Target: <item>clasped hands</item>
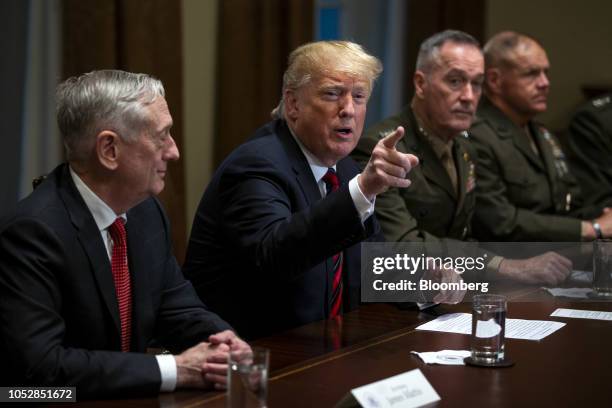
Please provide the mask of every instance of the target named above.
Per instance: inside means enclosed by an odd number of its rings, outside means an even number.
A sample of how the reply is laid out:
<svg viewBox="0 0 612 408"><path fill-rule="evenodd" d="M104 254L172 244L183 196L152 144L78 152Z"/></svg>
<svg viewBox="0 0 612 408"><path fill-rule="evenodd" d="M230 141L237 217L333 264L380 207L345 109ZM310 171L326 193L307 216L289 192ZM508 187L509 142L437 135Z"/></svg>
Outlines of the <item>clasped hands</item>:
<svg viewBox="0 0 612 408"><path fill-rule="evenodd" d="M225 389L227 384L227 378L228 360L229 354L248 356L251 352L250 346L236 335L233 331L227 330L210 336L207 342L202 342L193 347L189 348L179 355L174 355L177 366L177 388L209 388L213 387L219 390Z"/></svg>

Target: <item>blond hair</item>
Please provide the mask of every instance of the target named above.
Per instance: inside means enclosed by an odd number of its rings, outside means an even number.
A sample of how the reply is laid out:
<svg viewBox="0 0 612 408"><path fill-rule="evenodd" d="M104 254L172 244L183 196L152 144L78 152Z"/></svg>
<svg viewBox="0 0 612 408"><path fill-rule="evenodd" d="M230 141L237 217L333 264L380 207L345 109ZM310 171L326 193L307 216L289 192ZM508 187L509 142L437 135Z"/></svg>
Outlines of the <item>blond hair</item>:
<svg viewBox="0 0 612 408"><path fill-rule="evenodd" d="M369 54L358 44L346 41L319 41L305 44L295 49L290 55L288 61L288 67L283 76L283 85L281 99L278 105L272 112L272 118L284 118L284 111L283 96L286 90L296 90L310 82L315 77L328 75L334 73L342 73L368 82L369 86L368 91L372 89L375 81L382 71L382 64L379 59Z"/></svg>

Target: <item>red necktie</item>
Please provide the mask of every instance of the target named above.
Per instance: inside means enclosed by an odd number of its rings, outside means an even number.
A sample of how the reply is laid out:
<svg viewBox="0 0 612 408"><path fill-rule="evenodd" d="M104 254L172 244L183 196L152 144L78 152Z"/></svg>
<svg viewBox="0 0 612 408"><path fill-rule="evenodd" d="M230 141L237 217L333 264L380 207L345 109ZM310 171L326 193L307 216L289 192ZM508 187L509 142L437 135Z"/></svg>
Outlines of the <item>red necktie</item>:
<svg viewBox="0 0 612 408"><path fill-rule="evenodd" d="M127 260L126 232L123 218L118 217L115 221L108 229L113 241L111 263L113 277L119 309L121 328L121 350L125 352L129 351L131 331L131 291L130 278Z"/></svg>
<svg viewBox="0 0 612 408"><path fill-rule="evenodd" d="M342 281L343 259L343 253L339 252L333 256L334 267L333 265L334 274L331 306L330 317L334 317L340 314L342 307L342 293L343 285ZM329 168L326 174L324 175L323 180L326 184L327 194L337 190L339 187L339 181L336 173L333 168Z"/></svg>

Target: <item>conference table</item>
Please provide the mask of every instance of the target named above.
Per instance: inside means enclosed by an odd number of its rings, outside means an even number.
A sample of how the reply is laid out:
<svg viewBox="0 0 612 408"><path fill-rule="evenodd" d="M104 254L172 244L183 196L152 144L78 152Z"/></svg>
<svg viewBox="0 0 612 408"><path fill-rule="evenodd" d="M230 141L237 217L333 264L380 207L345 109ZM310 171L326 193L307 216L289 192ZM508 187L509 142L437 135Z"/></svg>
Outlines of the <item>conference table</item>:
<svg viewBox="0 0 612 408"><path fill-rule="evenodd" d="M364 304L358 310L347 313L339 319L320 321L252 342L253 345L270 348L271 352L268 407L335 407L353 388L418 368L442 398L429 406L446 407L612 406L612 366L612 321L549 317L556 308L612 311L612 303L605 301L579 301L553 297L538 287L518 287L499 285L494 293L504 293L508 299L508 318L561 321L567 325L540 341L506 339L506 355L516 363L509 368L484 368L468 366L427 365L409 351L436 351L446 349L469 350L470 335L415 330L417 326L442 314L454 312L470 312L472 303L466 302L456 305L441 305L424 312L391 304ZM178 391L155 398L107 401L82 401L70 405L81 407L166 407L170 408L225 407L225 393L213 391Z"/></svg>

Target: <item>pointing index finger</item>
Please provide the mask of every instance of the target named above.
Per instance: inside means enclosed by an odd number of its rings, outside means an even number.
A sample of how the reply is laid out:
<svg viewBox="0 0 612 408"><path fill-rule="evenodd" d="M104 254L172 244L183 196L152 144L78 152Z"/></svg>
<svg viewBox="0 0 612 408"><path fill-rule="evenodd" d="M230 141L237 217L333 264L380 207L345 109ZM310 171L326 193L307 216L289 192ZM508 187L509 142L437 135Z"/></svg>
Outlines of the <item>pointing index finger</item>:
<svg viewBox="0 0 612 408"><path fill-rule="evenodd" d="M395 147L398 141L403 137L404 133L404 129L402 126L398 126L396 130L382 139L382 144L386 147L390 149L395 149Z"/></svg>

